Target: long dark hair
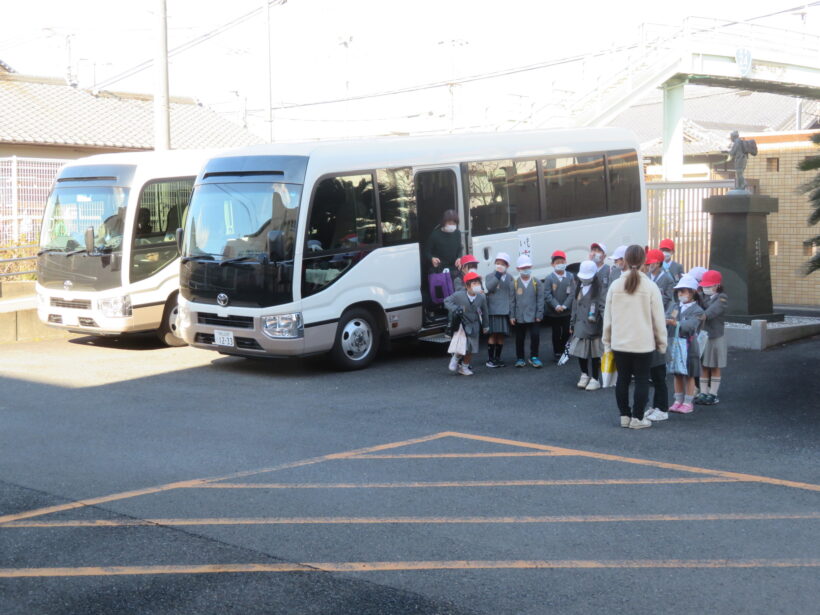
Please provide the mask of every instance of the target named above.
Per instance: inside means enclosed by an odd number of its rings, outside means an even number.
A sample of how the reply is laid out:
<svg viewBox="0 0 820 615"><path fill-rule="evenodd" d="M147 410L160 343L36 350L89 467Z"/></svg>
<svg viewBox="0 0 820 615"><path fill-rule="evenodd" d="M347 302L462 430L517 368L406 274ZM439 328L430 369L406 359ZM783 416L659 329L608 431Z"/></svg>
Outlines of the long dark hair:
<svg viewBox="0 0 820 615"><path fill-rule="evenodd" d="M629 246L625 253L624 259L625 263L629 268L629 272L624 287L627 294L632 294L637 290L640 280L640 275L639 271L645 262L646 256L645 250L640 245L635 244Z"/></svg>
<svg viewBox="0 0 820 615"><path fill-rule="evenodd" d="M599 277L595 275L592 280L591 284L590 293L592 299L597 299L602 289L601 284ZM581 291L583 287L583 284L579 283L576 289L575 296L576 300L580 299L581 295Z"/></svg>

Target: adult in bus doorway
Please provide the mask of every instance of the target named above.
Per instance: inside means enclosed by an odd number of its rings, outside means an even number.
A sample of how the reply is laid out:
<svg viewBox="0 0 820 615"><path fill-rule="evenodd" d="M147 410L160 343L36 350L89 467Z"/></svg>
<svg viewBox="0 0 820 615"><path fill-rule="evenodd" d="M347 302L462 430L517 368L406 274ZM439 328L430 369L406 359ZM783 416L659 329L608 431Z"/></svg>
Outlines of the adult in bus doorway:
<svg viewBox="0 0 820 615"><path fill-rule="evenodd" d="M446 268L454 272L457 268L457 262L462 254L462 246L461 237L458 231L459 223L459 216L455 210L449 209L444 212L440 224L431 232L425 245L426 259L429 271L440 271Z"/></svg>

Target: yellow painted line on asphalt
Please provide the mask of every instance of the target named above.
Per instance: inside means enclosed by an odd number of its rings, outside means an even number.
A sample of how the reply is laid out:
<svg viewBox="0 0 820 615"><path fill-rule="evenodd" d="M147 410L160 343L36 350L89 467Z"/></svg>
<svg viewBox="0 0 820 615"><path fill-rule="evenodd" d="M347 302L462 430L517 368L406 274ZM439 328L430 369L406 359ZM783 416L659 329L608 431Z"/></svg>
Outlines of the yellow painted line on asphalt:
<svg viewBox="0 0 820 615"><path fill-rule="evenodd" d="M646 478L624 479L599 479L511 480L475 481L408 482L382 483L217 483L196 484L185 488L204 489L381 489L404 488L448 488L503 487L562 486L642 485L718 483L740 482L736 479L724 478L687 478Z"/></svg>
<svg viewBox="0 0 820 615"><path fill-rule="evenodd" d="M84 499L68 503L0 516L0 525L9 522L111 502L178 489L202 486L215 481L227 480L241 478L263 473L299 467L336 459L341 459L349 456L381 451L439 439L445 437L444 432L432 435L338 453L335 453L261 469L239 472L223 476L175 482L157 486L123 492L99 497Z"/></svg>
<svg viewBox="0 0 820 615"><path fill-rule="evenodd" d="M653 569L661 568L682 569L730 569L820 567L820 559L705 559L699 560L657 559L653 560L474 560L339 562L275 563L188 565L56 567L50 568L10 568L0 569L0 578L27 578L105 576L250 573L332 572L436 571L443 570L513 570L546 569Z"/></svg>
<svg viewBox="0 0 820 615"><path fill-rule="evenodd" d="M371 525L394 524L524 524L665 522L755 521L764 520L820 520L820 512L802 513L715 513L670 515L662 514L627 515L569 515L547 516L447 517L412 517L408 516L386 517L285 517L231 518L182 518L74 520L56 521L19 521L6 524L0 529L27 528L85 528L108 527L205 526L279 525Z"/></svg>
<svg viewBox="0 0 820 615"><path fill-rule="evenodd" d="M487 436L475 435L456 432L446 432L444 435L471 440L541 450L545 450L594 459L642 465L685 472L713 475L742 482L754 482L772 485L815 491L820 491L820 485L741 473L716 470L692 466L634 458L595 452L557 447Z"/></svg>
<svg viewBox="0 0 820 615"><path fill-rule="evenodd" d="M450 459L463 458L467 459L478 458L504 458L537 457L574 456L576 455L568 453L546 452L497 452L493 453L452 453L430 454L371 454L346 457L347 460L389 459Z"/></svg>

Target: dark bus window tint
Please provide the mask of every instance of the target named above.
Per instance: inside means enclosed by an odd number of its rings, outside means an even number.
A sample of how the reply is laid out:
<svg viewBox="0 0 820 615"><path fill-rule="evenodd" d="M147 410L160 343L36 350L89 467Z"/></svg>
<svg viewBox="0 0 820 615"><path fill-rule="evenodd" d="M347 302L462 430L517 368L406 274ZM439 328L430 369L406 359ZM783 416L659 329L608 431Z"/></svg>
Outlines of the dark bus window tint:
<svg viewBox="0 0 820 615"><path fill-rule="evenodd" d="M625 150L607 153L607 166L609 182L608 213L613 214L641 211L640 171L637 152L633 150Z"/></svg>
<svg viewBox="0 0 820 615"><path fill-rule="evenodd" d="M375 203L372 178L371 174L363 174L328 178L321 181L316 189L312 205L308 230L307 252L317 252L353 248L363 245L376 244L377 238Z"/></svg>
<svg viewBox="0 0 820 615"><path fill-rule="evenodd" d="M147 278L167 265L177 257L175 238L176 229L182 227L182 222L193 188L194 178L176 178L155 181L145 185L140 195L135 222L130 278L133 282Z"/></svg>
<svg viewBox="0 0 820 615"><path fill-rule="evenodd" d="M469 192L469 202L472 234L476 236L509 230L512 226L511 214L513 205L510 198L520 198L522 190L518 188L510 189L516 180L516 164L511 160L495 160L497 161L476 162L467 164L467 172ZM537 191L534 187L532 191L536 202L535 207L537 210ZM533 173L533 184L536 178Z"/></svg>
<svg viewBox="0 0 820 615"><path fill-rule="evenodd" d="M379 200L382 236L382 244L386 246L418 241L417 207L415 197L412 169L408 168L386 169L378 170L376 175L379 194Z"/></svg>
<svg viewBox="0 0 820 615"><path fill-rule="evenodd" d="M551 158L543 161L543 170L547 215L547 221L554 221L589 218L607 214L604 157L603 153Z"/></svg>

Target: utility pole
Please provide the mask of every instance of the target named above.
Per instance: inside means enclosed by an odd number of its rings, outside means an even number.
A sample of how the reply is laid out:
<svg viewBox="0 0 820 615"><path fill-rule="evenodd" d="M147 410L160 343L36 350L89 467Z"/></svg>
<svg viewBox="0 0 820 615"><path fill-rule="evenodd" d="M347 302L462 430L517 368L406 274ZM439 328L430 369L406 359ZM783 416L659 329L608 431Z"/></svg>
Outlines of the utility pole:
<svg viewBox="0 0 820 615"><path fill-rule="evenodd" d="M156 88L154 98L154 114L155 118L154 127L154 149L157 151L170 149L169 87L168 72L167 21L166 0L157 0L157 43L155 64L156 68Z"/></svg>
<svg viewBox="0 0 820 615"><path fill-rule="evenodd" d="M274 138L272 88L272 58L271 39L270 4L270 0L263 0L265 13L266 29L267 55L267 73L268 95L268 102L267 106L268 110L267 116L268 130L269 133L268 138L271 144Z"/></svg>

